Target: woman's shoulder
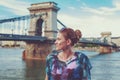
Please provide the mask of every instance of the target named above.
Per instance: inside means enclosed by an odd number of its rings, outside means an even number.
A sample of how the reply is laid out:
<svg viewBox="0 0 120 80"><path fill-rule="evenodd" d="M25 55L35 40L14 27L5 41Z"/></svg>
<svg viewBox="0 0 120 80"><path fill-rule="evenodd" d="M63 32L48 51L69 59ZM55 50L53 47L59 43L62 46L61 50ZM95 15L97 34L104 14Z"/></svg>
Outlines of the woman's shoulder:
<svg viewBox="0 0 120 80"><path fill-rule="evenodd" d="M86 57L88 56L83 53L79 51L78 51L74 53L76 54L75 55L79 58L88 58Z"/></svg>
<svg viewBox="0 0 120 80"><path fill-rule="evenodd" d="M89 60L88 56L81 52L75 52L75 54L78 58L81 63L84 63L89 61Z"/></svg>
<svg viewBox="0 0 120 80"><path fill-rule="evenodd" d="M81 64L85 64L90 70L92 67L92 66L89 60L88 56L81 52L75 52L78 57L79 60Z"/></svg>

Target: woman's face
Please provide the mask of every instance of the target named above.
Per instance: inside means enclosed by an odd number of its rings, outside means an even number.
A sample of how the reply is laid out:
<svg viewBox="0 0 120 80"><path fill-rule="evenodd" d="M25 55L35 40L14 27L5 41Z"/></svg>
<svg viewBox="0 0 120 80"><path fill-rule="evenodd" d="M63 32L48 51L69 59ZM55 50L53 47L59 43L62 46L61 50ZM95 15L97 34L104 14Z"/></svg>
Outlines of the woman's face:
<svg viewBox="0 0 120 80"><path fill-rule="evenodd" d="M67 42L67 41L64 37L62 33L58 33L57 36L57 38L55 42L56 48L56 50L62 50L66 49L68 45Z"/></svg>

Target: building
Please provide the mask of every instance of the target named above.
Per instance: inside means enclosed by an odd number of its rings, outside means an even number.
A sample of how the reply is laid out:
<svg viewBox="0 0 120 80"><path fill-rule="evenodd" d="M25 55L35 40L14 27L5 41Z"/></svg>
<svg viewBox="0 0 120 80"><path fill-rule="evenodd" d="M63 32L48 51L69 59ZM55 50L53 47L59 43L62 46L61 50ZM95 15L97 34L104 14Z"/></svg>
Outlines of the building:
<svg viewBox="0 0 120 80"><path fill-rule="evenodd" d="M120 46L120 37L111 37L113 43L114 43L118 46Z"/></svg>

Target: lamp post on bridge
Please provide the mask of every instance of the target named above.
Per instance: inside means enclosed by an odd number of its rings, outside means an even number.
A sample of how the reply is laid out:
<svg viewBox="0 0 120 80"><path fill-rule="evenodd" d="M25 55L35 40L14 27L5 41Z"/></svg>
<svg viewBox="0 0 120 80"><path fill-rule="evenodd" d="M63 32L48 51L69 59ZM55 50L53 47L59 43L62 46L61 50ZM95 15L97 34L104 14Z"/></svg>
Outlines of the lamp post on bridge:
<svg viewBox="0 0 120 80"><path fill-rule="evenodd" d="M15 30L11 29L12 34L13 36L13 31Z"/></svg>
<svg viewBox="0 0 120 80"><path fill-rule="evenodd" d="M27 35L27 28L25 28L25 35Z"/></svg>

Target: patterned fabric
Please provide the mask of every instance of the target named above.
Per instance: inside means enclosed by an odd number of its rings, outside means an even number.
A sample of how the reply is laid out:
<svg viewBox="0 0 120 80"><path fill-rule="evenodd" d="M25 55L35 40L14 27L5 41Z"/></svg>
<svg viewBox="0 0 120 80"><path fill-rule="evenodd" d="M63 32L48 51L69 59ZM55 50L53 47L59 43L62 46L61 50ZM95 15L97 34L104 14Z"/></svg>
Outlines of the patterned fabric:
<svg viewBox="0 0 120 80"><path fill-rule="evenodd" d="M91 80L91 77L90 70L92 67L87 56L80 52L75 52L74 56L69 60L65 62L59 60L57 56L58 54L58 52L55 52L51 53L51 54L47 56L46 63L46 72L48 76L48 80Z"/></svg>

